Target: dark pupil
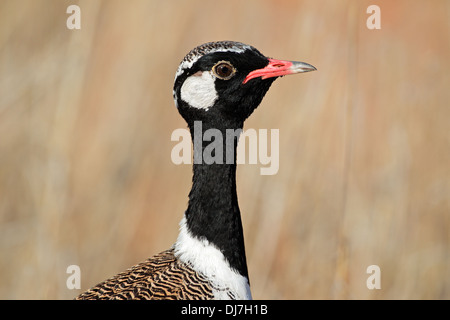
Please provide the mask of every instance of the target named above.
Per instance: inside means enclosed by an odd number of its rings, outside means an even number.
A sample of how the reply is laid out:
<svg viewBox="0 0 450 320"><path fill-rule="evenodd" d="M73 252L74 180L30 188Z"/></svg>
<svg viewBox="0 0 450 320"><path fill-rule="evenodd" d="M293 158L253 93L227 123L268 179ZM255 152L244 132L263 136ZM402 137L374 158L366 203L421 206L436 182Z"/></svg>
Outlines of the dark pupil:
<svg viewBox="0 0 450 320"><path fill-rule="evenodd" d="M218 66L217 70L217 74L222 77L226 77L230 75L231 73L231 69L228 65L224 64L222 64Z"/></svg>

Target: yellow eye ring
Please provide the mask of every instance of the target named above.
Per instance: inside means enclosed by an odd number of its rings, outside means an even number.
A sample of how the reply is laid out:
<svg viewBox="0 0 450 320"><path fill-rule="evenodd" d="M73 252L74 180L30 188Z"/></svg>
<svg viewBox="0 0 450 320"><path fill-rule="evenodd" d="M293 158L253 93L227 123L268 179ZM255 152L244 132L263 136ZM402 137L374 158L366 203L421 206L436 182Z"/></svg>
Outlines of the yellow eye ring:
<svg viewBox="0 0 450 320"><path fill-rule="evenodd" d="M236 70L232 64L230 62L226 61L218 61L212 68L212 70L215 76L220 79L224 80L228 80L233 77L236 72Z"/></svg>

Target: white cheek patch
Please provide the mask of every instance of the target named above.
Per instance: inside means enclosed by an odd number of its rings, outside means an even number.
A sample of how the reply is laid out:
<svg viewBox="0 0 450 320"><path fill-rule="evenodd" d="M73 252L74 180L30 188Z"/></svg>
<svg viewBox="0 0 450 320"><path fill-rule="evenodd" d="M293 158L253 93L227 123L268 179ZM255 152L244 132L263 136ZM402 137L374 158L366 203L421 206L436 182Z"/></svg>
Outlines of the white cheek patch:
<svg viewBox="0 0 450 320"><path fill-rule="evenodd" d="M181 99L187 103L191 106L195 108L208 110L209 108L213 106L218 97L217 93L215 89L215 77L209 72L199 72L187 78L184 82L181 88Z"/></svg>

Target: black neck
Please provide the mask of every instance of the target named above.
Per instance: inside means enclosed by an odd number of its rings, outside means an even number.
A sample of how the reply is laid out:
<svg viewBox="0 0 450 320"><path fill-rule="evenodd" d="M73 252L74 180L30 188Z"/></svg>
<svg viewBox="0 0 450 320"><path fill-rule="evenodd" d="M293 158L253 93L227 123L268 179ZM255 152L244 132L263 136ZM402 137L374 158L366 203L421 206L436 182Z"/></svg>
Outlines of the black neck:
<svg viewBox="0 0 450 320"><path fill-rule="evenodd" d="M222 252L232 268L244 276L248 277L242 226L236 190L236 151L238 135L233 138L231 147L233 152L233 159L226 159L227 152L226 147L226 129L224 125L214 127L223 134L223 161L216 161L212 163L206 159L204 152L211 148L211 141L200 142L201 148L194 136L199 134L197 125L197 133L193 132L194 127L190 126L194 144L193 184L189 196L189 204L186 213L187 225L191 233L201 239L206 239L217 247ZM242 129L242 123L226 126L230 129ZM211 126L203 126L201 130L202 136ZM202 159L198 162L200 155Z"/></svg>

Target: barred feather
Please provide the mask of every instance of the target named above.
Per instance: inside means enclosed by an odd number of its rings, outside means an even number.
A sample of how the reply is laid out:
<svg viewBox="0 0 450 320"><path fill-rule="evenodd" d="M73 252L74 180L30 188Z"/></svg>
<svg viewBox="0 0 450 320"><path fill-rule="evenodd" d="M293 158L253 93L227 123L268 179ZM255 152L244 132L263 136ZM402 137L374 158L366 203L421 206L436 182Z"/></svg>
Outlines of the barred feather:
<svg viewBox="0 0 450 320"><path fill-rule="evenodd" d="M141 263L136 265L117 275L91 288L77 297L76 300L128 300L132 299L153 300L157 300L161 299L168 300L200 300L213 299L214 297L212 289L207 280L187 265L179 261L174 255L174 250L170 249L156 255Z"/></svg>

